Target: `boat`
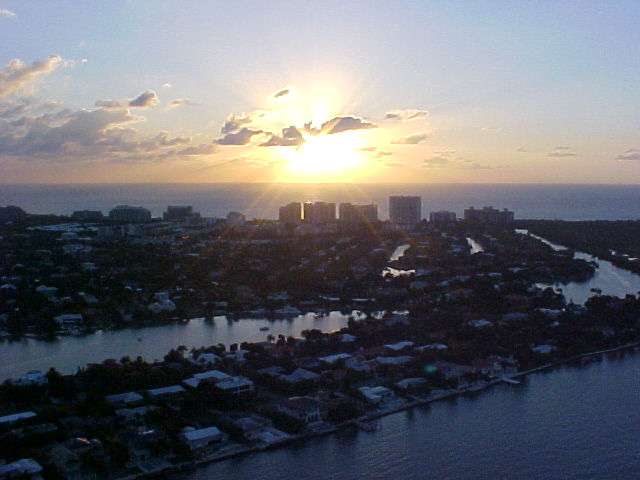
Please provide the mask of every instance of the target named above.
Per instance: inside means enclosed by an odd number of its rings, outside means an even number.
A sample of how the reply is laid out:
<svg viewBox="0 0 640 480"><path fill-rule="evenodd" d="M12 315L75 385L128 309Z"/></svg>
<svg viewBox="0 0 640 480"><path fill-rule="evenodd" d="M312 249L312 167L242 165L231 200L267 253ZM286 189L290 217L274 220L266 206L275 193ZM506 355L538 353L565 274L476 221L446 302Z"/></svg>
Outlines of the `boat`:
<svg viewBox="0 0 640 480"><path fill-rule="evenodd" d="M269 329L269 327L265 327L267 326L263 327L259 327L261 328L258 330L263 331L268 331Z"/></svg>

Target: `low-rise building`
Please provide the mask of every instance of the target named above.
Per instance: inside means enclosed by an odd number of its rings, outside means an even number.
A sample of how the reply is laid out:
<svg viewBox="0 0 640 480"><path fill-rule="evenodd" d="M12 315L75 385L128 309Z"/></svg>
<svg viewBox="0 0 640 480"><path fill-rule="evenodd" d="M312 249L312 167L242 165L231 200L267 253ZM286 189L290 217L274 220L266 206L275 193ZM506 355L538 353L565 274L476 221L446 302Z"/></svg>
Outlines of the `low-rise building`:
<svg viewBox="0 0 640 480"><path fill-rule="evenodd" d="M377 405L384 403L393 399L395 395L393 391L383 386L365 386L358 388L358 390L368 402Z"/></svg>
<svg viewBox="0 0 640 480"><path fill-rule="evenodd" d="M227 434L221 431L216 426L206 427L207 428L197 429L190 427L186 427L181 434L182 439L189 449L193 452L197 452L212 446L218 445L227 440L228 436Z"/></svg>
<svg viewBox="0 0 640 480"><path fill-rule="evenodd" d="M322 420L325 414L324 410L321 403L314 399L309 397L292 397L277 406L279 410L289 416L305 423L311 423Z"/></svg>

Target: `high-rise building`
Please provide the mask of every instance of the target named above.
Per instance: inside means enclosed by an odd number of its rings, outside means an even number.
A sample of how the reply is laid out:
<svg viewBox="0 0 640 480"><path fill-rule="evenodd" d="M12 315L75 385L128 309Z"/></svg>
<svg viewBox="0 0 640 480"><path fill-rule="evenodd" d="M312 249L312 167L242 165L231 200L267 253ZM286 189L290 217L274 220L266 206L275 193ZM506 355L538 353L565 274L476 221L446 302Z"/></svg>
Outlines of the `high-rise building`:
<svg viewBox="0 0 640 480"><path fill-rule="evenodd" d="M139 207L126 205L120 205L112 209L109 213L109 219L117 222L138 223L149 222L151 219L151 212L143 207Z"/></svg>
<svg viewBox="0 0 640 480"><path fill-rule="evenodd" d="M414 225L420 222L421 218L421 196L389 196L389 216L392 223L399 224Z"/></svg>
<svg viewBox="0 0 640 480"><path fill-rule="evenodd" d="M457 216L455 212L447 211L436 211L434 212L430 212L429 217L429 222L435 224L440 224L455 223L457 220Z"/></svg>
<svg viewBox="0 0 640 480"><path fill-rule="evenodd" d="M339 206L339 218L341 222L356 224L361 223L376 223L378 220L378 208L376 204L357 205L349 203L341 203Z"/></svg>
<svg viewBox="0 0 640 480"><path fill-rule="evenodd" d="M192 206L183 206L171 205L167 207L167 211L163 213L163 220L166 221L179 222L183 222L196 221L200 219L200 215L198 212L194 212Z"/></svg>
<svg viewBox="0 0 640 480"><path fill-rule="evenodd" d="M319 202L304 202L304 218L305 222L314 223L321 223L334 222L336 219L336 203L328 203L317 201Z"/></svg>
<svg viewBox="0 0 640 480"><path fill-rule="evenodd" d="M514 222L514 212L507 209L506 208L501 211L490 206L480 209L476 209L472 206L464 211L464 220L471 223L488 224L504 224Z"/></svg>
<svg viewBox="0 0 640 480"><path fill-rule="evenodd" d="M302 219L302 204L299 202L293 202L279 208L279 222L284 223L299 223Z"/></svg>

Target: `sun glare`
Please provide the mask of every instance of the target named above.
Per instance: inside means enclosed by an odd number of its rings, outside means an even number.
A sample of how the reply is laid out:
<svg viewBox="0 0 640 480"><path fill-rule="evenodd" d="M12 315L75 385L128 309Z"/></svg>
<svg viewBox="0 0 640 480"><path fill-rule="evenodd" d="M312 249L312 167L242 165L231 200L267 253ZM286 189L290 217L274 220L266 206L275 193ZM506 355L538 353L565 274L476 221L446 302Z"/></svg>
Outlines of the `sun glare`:
<svg viewBox="0 0 640 480"><path fill-rule="evenodd" d="M348 173L362 166L365 161L364 153L358 149L362 146L361 137L355 132L345 132L340 134L328 135L306 136L304 144L295 150L290 150L284 154L287 161L287 170L289 175L293 177L305 177L315 179L321 177L334 176Z"/></svg>

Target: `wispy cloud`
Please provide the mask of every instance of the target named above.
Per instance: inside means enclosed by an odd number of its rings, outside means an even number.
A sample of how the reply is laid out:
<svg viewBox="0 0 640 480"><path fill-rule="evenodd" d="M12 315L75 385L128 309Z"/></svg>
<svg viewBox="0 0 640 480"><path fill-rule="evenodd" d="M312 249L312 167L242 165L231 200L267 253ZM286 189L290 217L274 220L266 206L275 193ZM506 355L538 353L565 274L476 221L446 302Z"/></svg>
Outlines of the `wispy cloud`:
<svg viewBox="0 0 640 480"><path fill-rule="evenodd" d="M236 145L234 146L246 145L250 143L253 136L263 133L263 130L252 130L247 128L243 128L236 132L232 132L228 133L223 137L217 140L217 143L221 145Z"/></svg>
<svg viewBox="0 0 640 480"><path fill-rule="evenodd" d="M421 132L423 133L417 133L396 139L391 142L392 144L409 145L416 145L425 141L428 137L427 133Z"/></svg>
<svg viewBox="0 0 640 480"><path fill-rule="evenodd" d="M413 120L418 120L426 118L429 114L426 110L408 109L396 109L390 111L386 113L384 118L387 120L398 121L405 122Z"/></svg>
<svg viewBox="0 0 640 480"><path fill-rule="evenodd" d="M283 88L282 88L275 91L270 94L269 97L270 100L287 100L293 98L296 94L297 89L293 86L288 86Z"/></svg>
<svg viewBox="0 0 640 480"><path fill-rule="evenodd" d="M200 106L203 104L192 102L190 99L186 98L179 98L173 100L168 103L167 108L171 109L174 108L181 106Z"/></svg>
<svg viewBox="0 0 640 480"><path fill-rule="evenodd" d="M620 154L615 157L618 160L640 160L640 150L634 149L629 149L624 152L625 153Z"/></svg>
<svg viewBox="0 0 640 480"><path fill-rule="evenodd" d="M451 161L450 159L443 156L434 156L424 160L422 166L425 168L439 168L449 164Z"/></svg>
<svg viewBox="0 0 640 480"><path fill-rule="evenodd" d="M569 151L571 150L569 146L556 146L546 155L549 157L557 158L572 157L576 156L576 153Z"/></svg>
<svg viewBox="0 0 640 480"><path fill-rule="evenodd" d="M13 12L7 9L0 9L0 17L16 17L16 14Z"/></svg>

